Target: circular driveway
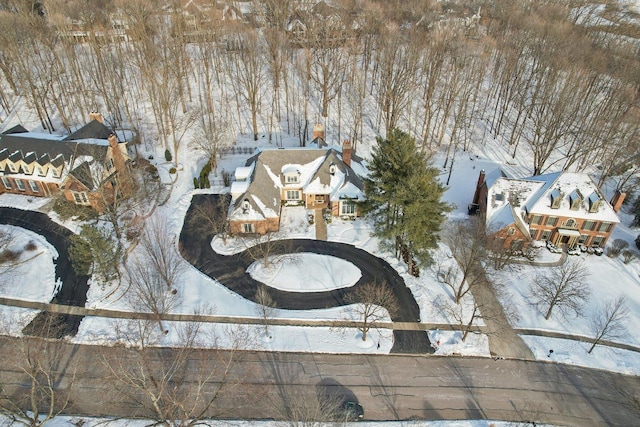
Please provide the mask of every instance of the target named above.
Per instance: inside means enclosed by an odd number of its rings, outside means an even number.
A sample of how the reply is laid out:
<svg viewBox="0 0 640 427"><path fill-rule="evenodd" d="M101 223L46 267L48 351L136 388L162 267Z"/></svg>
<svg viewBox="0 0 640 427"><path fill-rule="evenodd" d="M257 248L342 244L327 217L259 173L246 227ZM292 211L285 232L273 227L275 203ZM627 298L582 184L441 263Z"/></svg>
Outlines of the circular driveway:
<svg viewBox="0 0 640 427"><path fill-rule="evenodd" d="M291 239L278 242L271 250L272 255L307 252L337 257L353 264L361 270L362 276L354 286L325 292L311 292L307 293L291 292L270 288L270 294L279 308L295 310L320 309L347 305L348 297L358 287L371 282L386 282L393 291L398 301L400 309L391 317L393 322L420 322L420 317L418 304L400 276L387 262L363 250L348 244L305 239ZM255 293L260 283L247 273L247 269L255 260L246 252L227 256L216 253L211 247L210 243L216 232L212 229L206 231L192 218L198 207L206 204L219 207L218 199L225 196L206 194L193 195L191 205L186 214L179 241L179 247L184 258L199 270L245 298L255 302ZM425 331L394 331L394 344L391 351L395 353L430 353L434 351ZM221 208L211 214L223 217L227 214Z"/></svg>
<svg viewBox="0 0 640 427"><path fill-rule="evenodd" d="M52 245L56 248L59 257L54 260L56 281L62 284L52 299L51 303L84 307L86 303L88 287L88 275L78 276L70 264L68 253L69 239L73 234L70 230L54 222L45 214L38 212L6 207L0 207L0 223L21 227L41 235ZM30 335L41 335L60 338L66 335L76 335L82 316L41 312L31 323L24 328L23 333Z"/></svg>

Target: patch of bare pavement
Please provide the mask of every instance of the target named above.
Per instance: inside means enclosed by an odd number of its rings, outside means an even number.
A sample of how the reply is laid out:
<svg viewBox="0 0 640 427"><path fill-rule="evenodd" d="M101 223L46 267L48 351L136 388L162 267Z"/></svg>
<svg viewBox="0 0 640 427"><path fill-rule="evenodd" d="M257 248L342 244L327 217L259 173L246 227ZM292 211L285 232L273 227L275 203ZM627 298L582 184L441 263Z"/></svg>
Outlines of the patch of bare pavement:
<svg viewBox="0 0 640 427"><path fill-rule="evenodd" d="M437 420L486 419L587 427L636 425L640 416L634 398L640 387L640 377L543 362L412 355L345 355L263 352L235 352L229 368L202 381L202 372L215 372L214 365L221 360L229 360L230 352L211 350L194 350L189 355L190 364L178 373L184 384L200 384L198 396L211 396L222 383L222 390L202 416L208 418L223 415L225 419L287 419L287 408L303 409L318 401L318 387L328 385L355 400L364 408L365 420ZM141 389L133 402L129 387L126 395L118 393L108 367L123 363L136 364L136 349L122 346L107 347L61 343L56 352L59 357L55 374L58 393L69 392L72 405L64 414L71 415L153 418L152 406ZM21 362L19 349L27 339L0 337L0 373L6 393L15 393L29 385L27 374L17 367ZM167 366L180 355L180 349L150 348L144 355L149 366ZM199 369L192 369L197 360L206 364Z"/></svg>

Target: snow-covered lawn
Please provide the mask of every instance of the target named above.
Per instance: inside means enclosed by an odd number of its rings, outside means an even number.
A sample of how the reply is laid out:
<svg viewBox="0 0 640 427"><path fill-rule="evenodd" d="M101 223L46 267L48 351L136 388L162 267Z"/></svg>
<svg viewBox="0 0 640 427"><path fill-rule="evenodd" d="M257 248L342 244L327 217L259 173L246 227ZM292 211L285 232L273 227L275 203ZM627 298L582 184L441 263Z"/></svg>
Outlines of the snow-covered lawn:
<svg viewBox="0 0 640 427"><path fill-rule="evenodd" d="M255 279L273 288L293 292L323 292L352 286L361 278L361 272L357 267L350 263L335 257L321 255L310 253L296 253L284 257L280 256L271 257L271 263L266 267L262 261L254 262L248 269L249 274Z"/></svg>
<svg viewBox="0 0 640 427"><path fill-rule="evenodd" d="M0 225L0 232L11 234L13 240L10 249L18 254L12 264L16 267L4 272L0 278L0 296L28 301L49 302L55 293L56 289L55 272L53 261L58 255L54 247L49 244L44 237L19 227ZM37 315L38 311L34 310L0 305L0 331L12 334L20 334L22 327L28 323Z"/></svg>

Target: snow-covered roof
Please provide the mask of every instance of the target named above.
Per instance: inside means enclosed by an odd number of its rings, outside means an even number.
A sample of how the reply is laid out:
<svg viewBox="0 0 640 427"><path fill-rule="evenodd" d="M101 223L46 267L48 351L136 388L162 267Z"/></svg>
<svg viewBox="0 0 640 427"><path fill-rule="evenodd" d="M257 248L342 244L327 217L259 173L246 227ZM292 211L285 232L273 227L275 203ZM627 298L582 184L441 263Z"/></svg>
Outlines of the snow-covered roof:
<svg viewBox="0 0 640 427"><path fill-rule="evenodd" d="M611 222L618 223L619 219L611 206L603 197L594 183L588 175L583 173L557 172L548 174L519 179L500 177L494 179L495 174L486 174L493 178L486 181L488 187L486 216L487 223L495 226L499 224L508 225L521 219L523 214L534 214ZM593 202L602 200L597 209L591 209ZM558 199L558 204L552 208L552 199Z"/></svg>
<svg viewBox="0 0 640 427"><path fill-rule="evenodd" d="M249 196L253 196L264 205L265 208L279 216L281 205L281 190L286 189L301 189L304 194L320 194L329 195L332 201L346 198L364 200L363 183L355 172L343 162L339 152L334 149L318 149L301 148L297 149L281 149L263 150L248 160L245 168L251 168L252 172L244 192L240 193L242 186L232 187L232 192L235 202L231 207L231 220L250 218L235 216L237 211L242 210L240 205L245 199L253 203ZM285 175L294 173L299 176L298 182L287 182ZM352 165L357 165L359 159L352 156ZM262 210L256 203L256 211Z"/></svg>

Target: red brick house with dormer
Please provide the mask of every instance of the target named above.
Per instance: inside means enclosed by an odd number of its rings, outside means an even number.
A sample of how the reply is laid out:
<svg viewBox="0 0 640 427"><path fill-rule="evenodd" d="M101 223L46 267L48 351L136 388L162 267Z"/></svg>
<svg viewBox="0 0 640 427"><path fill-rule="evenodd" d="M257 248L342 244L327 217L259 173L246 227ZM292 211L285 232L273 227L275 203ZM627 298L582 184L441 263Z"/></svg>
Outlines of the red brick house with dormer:
<svg viewBox="0 0 640 427"><path fill-rule="evenodd" d="M604 247L619 220L617 215L626 194L617 192L610 204L588 175L583 173L559 172L519 179L507 178L502 171L497 170L487 174L481 170L470 212L475 211L485 218L487 229L504 239L505 246L518 249L528 245L533 240L543 240L570 248L580 245L588 247Z"/></svg>

